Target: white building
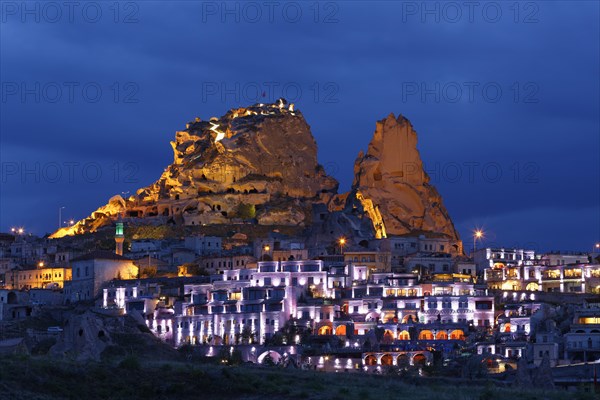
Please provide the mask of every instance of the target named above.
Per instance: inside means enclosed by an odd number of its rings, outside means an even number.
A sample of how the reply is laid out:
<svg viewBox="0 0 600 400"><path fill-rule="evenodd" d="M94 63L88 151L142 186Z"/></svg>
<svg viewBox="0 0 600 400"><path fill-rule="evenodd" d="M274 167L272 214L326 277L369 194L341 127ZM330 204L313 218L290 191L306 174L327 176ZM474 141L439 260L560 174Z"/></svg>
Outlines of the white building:
<svg viewBox="0 0 600 400"><path fill-rule="evenodd" d="M72 281L66 281L64 287L65 301L70 302L75 302L85 300L91 300L102 294L102 285L108 281L115 279L119 280L124 279L135 279L138 275L138 267L129 259L111 252L105 251L96 251L72 260Z"/></svg>
<svg viewBox="0 0 600 400"><path fill-rule="evenodd" d="M193 236L185 237L184 242L184 247L188 249L192 250L198 255L204 255L216 253L220 252L222 249L222 238L213 236L206 236L202 235L200 236Z"/></svg>

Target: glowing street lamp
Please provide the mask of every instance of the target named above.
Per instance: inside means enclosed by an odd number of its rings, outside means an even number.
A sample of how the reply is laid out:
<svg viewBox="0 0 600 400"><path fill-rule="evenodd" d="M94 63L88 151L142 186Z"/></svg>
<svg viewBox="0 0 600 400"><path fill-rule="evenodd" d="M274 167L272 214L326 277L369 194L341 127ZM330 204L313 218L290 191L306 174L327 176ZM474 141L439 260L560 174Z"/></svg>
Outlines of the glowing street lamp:
<svg viewBox="0 0 600 400"><path fill-rule="evenodd" d="M267 260L266 257L270 251L270 247L268 244L263 246L263 253L262 260L265 261Z"/></svg>
<svg viewBox="0 0 600 400"><path fill-rule="evenodd" d="M480 229L478 229L474 231L473 238L473 253L475 253L476 249L476 241L481 239L484 235L483 231Z"/></svg>
<svg viewBox="0 0 600 400"><path fill-rule="evenodd" d="M346 243L346 239L343 237L341 237L338 241L340 248L340 254L343 254L343 249Z"/></svg>

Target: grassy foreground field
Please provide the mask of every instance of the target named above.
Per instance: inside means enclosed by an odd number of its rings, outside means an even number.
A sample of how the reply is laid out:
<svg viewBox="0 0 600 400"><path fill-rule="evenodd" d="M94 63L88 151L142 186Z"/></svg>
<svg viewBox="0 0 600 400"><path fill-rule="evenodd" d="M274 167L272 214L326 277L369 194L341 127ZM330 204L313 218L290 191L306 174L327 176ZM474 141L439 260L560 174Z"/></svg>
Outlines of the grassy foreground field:
<svg viewBox="0 0 600 400"><path fill-rule="evenodd" d="M578 394L555 391L526 391L488 386L461 386L420 381L410 383L395 377L323 373L266 367L246 366L233 367L173 361L169 362L140 361L132 356L117 363L77 363L41 357L10 356L0 358L0 399L7 399L178 399L262 399L267 397L273 399L330 399L359 400L377 399L452 400L522 400L594 399L590 394Z"/></svg>

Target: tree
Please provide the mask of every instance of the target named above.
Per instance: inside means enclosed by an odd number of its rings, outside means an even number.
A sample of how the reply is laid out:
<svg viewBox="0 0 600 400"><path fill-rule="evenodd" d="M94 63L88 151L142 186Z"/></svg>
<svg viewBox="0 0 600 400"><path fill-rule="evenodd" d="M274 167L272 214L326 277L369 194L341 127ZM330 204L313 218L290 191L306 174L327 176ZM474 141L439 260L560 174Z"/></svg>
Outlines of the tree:
<svg viewBox="0 0 600 400"><path fill-rule="evenodd" d="M240 350L230 350L230 347L223 346L219 352L218 357L221 363L228 365L240 365L243 361L242 354Z"/></svg>
<svg viewBox="0 0 600 400"><path fill-rule="evenodd" d="M291 317L268 341L268 345L276 346L299 343L306 343L310 336L310 330L304 326L298 323L297 319Z"/></svg>
<svg viewBox="0 0 600 400"><path fill-rule="evenodd" d="M254 204L239 203L236 214L239 218L246 219L251 219L255 218L256 214L256 209Z"/></svg>
<svg viewBox="0 0 600 400"><path fill-rule="evenodd" d="M242 340L242 343L246 344L251 343L255 341L255 333L253 333L250 326L246 325L245 324L240 335Z"/></svg>
<svg viewBox="0 0 600 400"><path fill-rule="evenodd" d="M262 364L266 366L275 366L276 364L270 353L271 352L268 352L263 359Z"/></svg>
<svg viewBox="0 0 600 400"><path fill-rule="evenodd" d="M158 268L150 266L152 267L145 267L141 270L140 277L143 278L151 278L156 276L157 272L157 269Z"/></svg>
<svg viewBox="0 0 600 400"><path fill-rule="evenodd" d="M187 274L194 276L209 276L209 274L206 268L195 263L187 263L182 265L182 269L187 272Z"/></svg>

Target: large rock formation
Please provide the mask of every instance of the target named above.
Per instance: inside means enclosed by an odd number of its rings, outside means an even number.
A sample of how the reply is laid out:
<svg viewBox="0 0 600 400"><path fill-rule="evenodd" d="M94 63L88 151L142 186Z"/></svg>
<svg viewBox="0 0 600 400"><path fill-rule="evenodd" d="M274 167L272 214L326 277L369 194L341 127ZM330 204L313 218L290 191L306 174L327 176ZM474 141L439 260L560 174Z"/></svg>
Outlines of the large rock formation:
<svg viewBox="0 0 600 400"><path fill-rule="evenodd" d="M417 147L417 135L409 121L402 116L396 117L392 113L385 119L377 122L375 132L366 154L360 152L354 166L354 180L351 194L346 199L352 204L360 203L372 222L377 237L426 232L442 233L458 241L458 235L438 192L429 182L429 176L425 173Z"/></svg>
<svg viewBox="0 0 600 400"><path fill-rule="evenodd" d="M173 143L174 160L154 184L138 190L135 195L125 199L120 196L112 197L107 204L73 226L56 231L53 237L91 232L120 218L129 219L130 223L192 225L232 224L251 221L259 225L311 226L309 233L312 239L322 243L342 235L359 238L381 238L391 235L431 232L459 239L438 192L430 184L416 147L417 137L409 121L400 116L397 120L393 114L379 122L366 154L360 153L354 167L354 181L351 193L337 194L338 182L327 175L317 161L317 147L309 127L301 113L281 98L275 104L260 104L231 110L222 117L203 121L198 118L176 133Z"/></svg>
<svg viewBox="0 0 600 400"><path fill-rule="evenodd" d="M281 99L273 104L258 104L244 108L233 109L223 116L206 121L196 120L187 124L186 129L176 133L175 141L171 142L174 154L174 162L166 168L159 180L147 187L139 189L135 195L126 199L116 196L89 217L68 228L56 232L53 237L94 231L118 218L141 218L159 223L172 223L183 225L228 224L250 219L261 225L304 225L310 222L313 203L327 203L337 191L338 182L327 175L317 161L317 146L303 115Z"/></svg>

